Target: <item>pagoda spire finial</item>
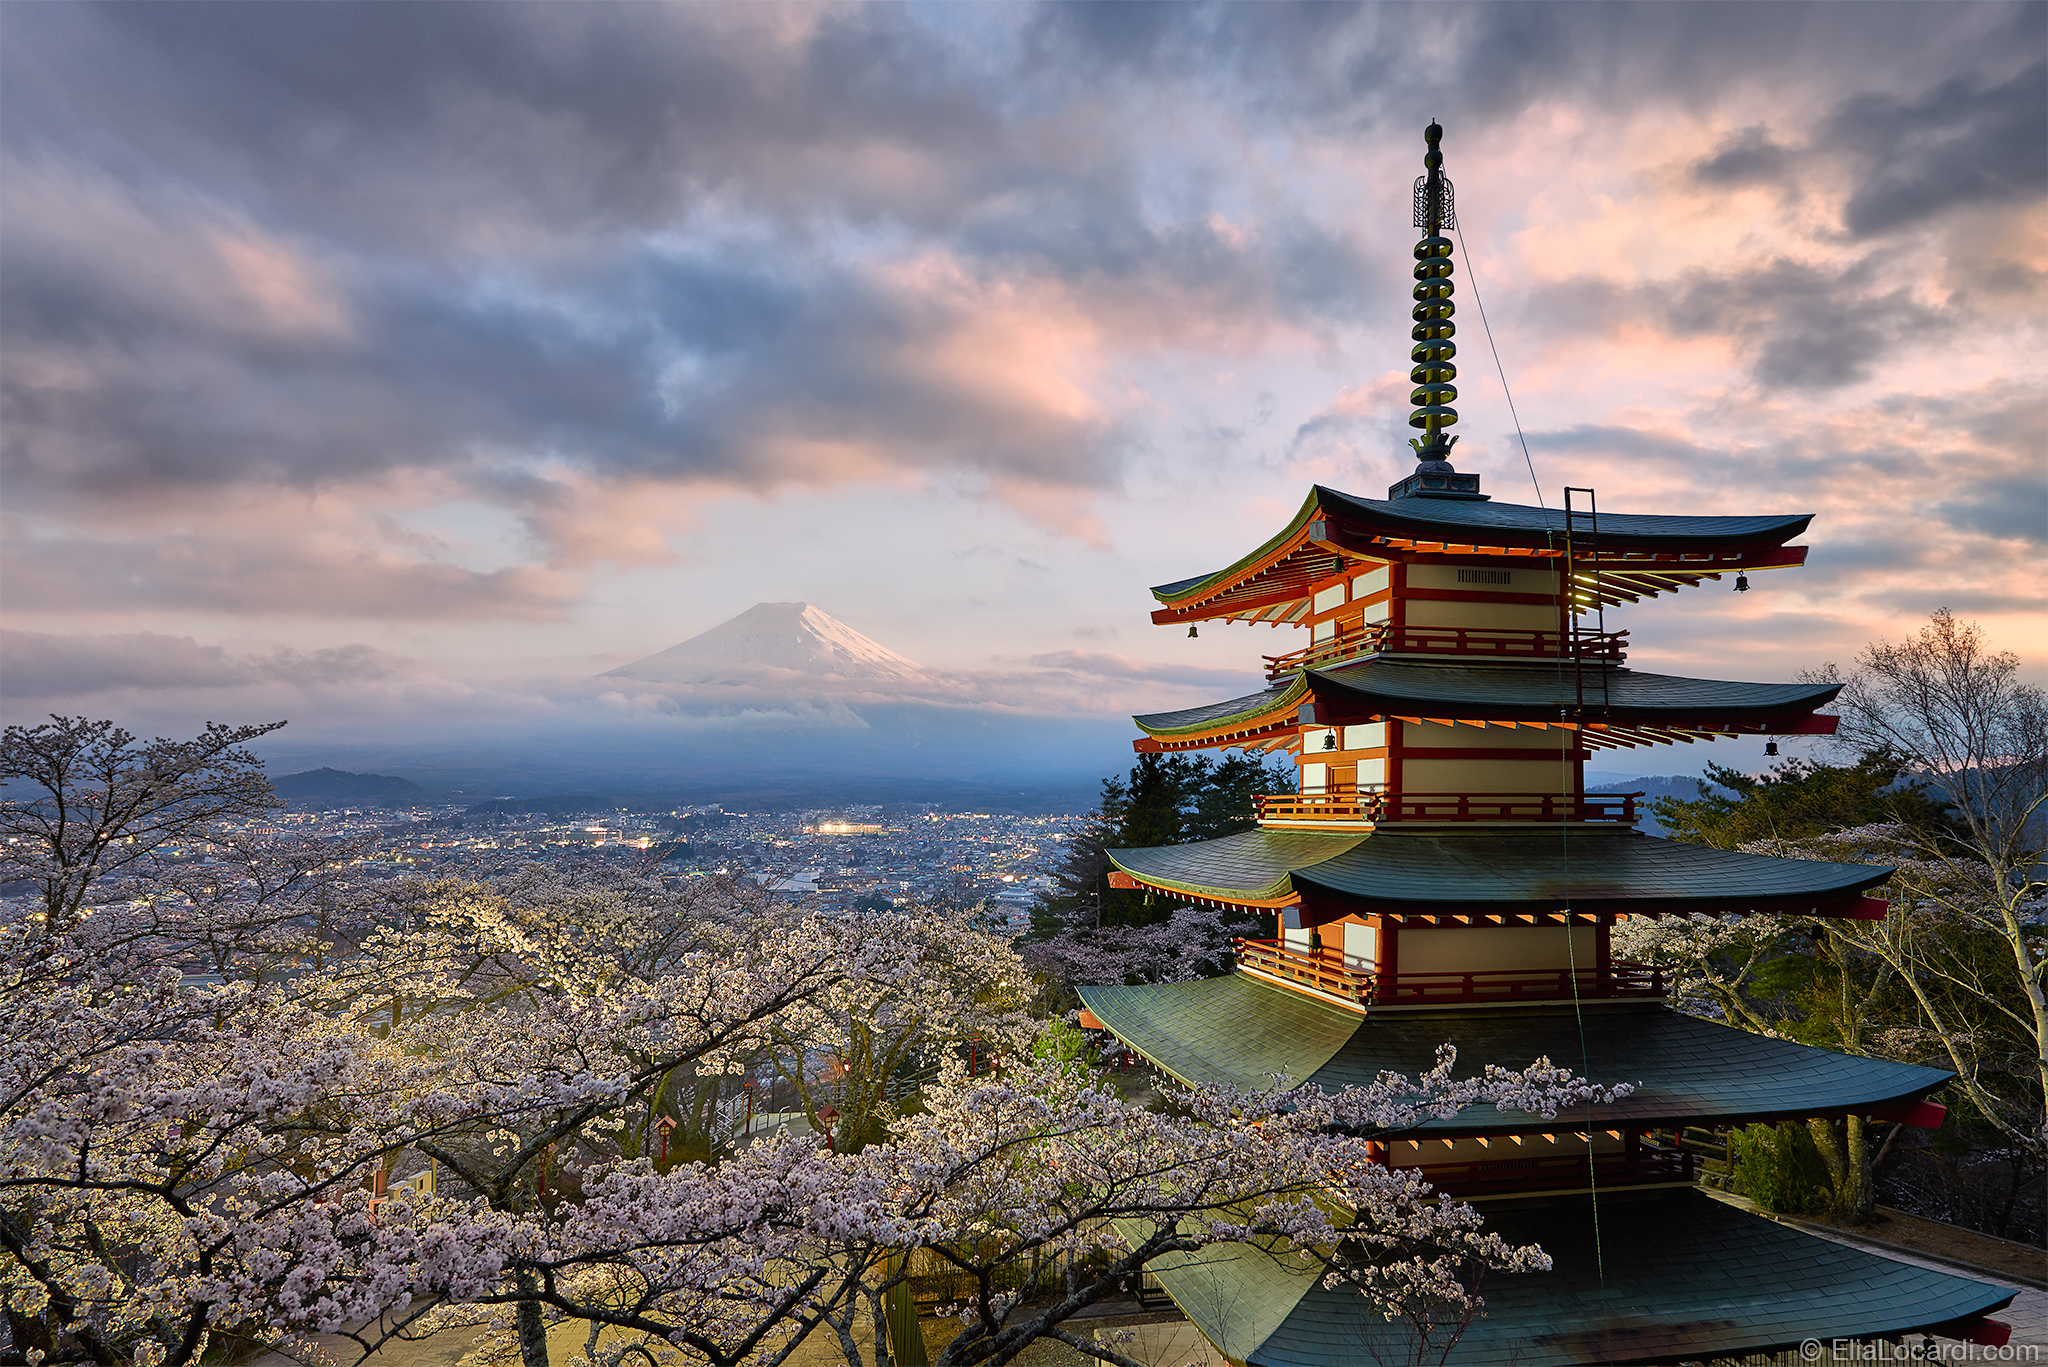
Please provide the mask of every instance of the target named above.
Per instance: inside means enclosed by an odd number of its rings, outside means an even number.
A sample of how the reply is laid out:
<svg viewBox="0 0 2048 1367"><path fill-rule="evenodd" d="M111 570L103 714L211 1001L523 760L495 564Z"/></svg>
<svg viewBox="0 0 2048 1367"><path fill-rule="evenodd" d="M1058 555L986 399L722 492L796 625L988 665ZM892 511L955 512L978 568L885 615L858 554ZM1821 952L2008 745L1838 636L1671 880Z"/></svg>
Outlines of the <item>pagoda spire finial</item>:
<svg viewBox="0 0 2048 1367"><path fill-rule="evenodd" d="M1415 258L1412 319L1411 382L1415 385L1410 402L1416 406L1409 419L1410 426L1422 430L1425 435L1410 442L1424 471L1449 474L1448 455L1457 438L1443 432L1457 421L1455 380L1455 334L1451 254L1454 246L1442 231L1456 228L1453 184L1442 173L1441 126L1433 120L1426 130L1425 175L1416 179L1414 190L1414 225L1425 233L1414 249Z"/></svg>
<svg viewBox="0 0 2048 1367"><path fill-rule="evenodd" d="M1447 458L1458 438L1444 431L1457 422L1455 370L1452 240L1442 234L1457 227L1452 182L1442 174L1441 126L1433 120L1425 131L1425 173L1414 184L1414 225L1424 233L1414 250L1412 381L1410 426L1424 433L1410 442L1419 463L1415 471L1389 489L1389 498L1415 497L1484 500L1478 474L1458 474Z"/></svg>

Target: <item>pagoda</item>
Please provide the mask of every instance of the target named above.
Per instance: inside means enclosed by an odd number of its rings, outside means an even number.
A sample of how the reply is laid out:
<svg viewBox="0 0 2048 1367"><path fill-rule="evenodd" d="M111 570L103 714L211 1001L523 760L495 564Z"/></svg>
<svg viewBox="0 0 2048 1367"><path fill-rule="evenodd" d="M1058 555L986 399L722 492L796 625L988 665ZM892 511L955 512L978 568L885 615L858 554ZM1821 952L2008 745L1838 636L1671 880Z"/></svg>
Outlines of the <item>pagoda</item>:
<svg viewBox="0 0 2048 1367"><path fill-rule="evenodd" d="M1228 567L1153 588L1155 624L1240 622L1305 629L1299 648L1265 657L1265 689L1201 707L1137 717L1139 753L1231 747L1293 756L1297 790L1259 798L1256 829L1203 844L1112 851L1111 885L1273 917L1271 937L1238 941L1234 972L1198 982L1083 988L1090 1019L1181 1082L1268 1088L1276 1076L1328 1088L1428 1070L1440 1043L1457 1046L1460 1073L1547 1057L1604 1084L1634 1083L1625 1099L1549 1121L1480 1107L1375 1142L1377 1161L1417 1169L1439 1190L1475 1203L1510 1243L1541 1243L1555 1270L1495 1279L1451 1361L1508 1364L1679 1362L1783 1350L1809 1340L1896 1338L1912 1332L2000 1343L2006 1327L1984 1316L2012 1299L2009 1289L1888 1260L1748 1213L1699 1187L1699 1148L1732 1125L1857 1114L1908 1124L1939 1124L1942 1110L1923 1099L1951 1073L1759 1036L1676 1011L1660 971L1613 955L1610 931L1625 918L1709 914L1880 918L1886 868L1763 857L1653 838L1636 830L1636 796L1586 793L1584 763L1598 751L1731 737L1831 734L1834 685L1731 682L1648 673L1627 666L1627 631L1606 629L1606 608L1804 562L1807 515L1711 516L1600 512L1591 489L1568 489L1562 508L1497 503L1454 464L1453 196L1433 123L1414 197L1413 472L1375 500L1315 486L1284 529ZM1249 1248L1156 1260L1149 1270L1227 1359L1256 1367L1324 1367L1403 1356L1398 1333L1353 1287L1324 1288L1312 1270Z"/></svg>

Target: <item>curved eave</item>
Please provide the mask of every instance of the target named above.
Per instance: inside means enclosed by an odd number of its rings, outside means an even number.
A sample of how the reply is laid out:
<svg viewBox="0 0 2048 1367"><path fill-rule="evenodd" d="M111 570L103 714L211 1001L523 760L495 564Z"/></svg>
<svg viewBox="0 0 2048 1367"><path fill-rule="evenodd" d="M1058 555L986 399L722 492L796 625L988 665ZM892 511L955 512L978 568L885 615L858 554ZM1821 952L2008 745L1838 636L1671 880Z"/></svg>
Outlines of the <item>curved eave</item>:
<svg viewBox="0 0 2048 1367"><path fill-rule="evenodd" d="M1254 731L1291 722L1300 701L1309 695L1311 681L1306 675L1298 675L1285 686L1213 704L1166 713L1133 716L1133 722L1150 736L1161 739L1180 739Z"/></svg>
<svg viewBox="0 0 2048 1367"><path fill-rule="evenodd" d="M1319 511L1317 494L1314 490L1285 528L1251 553L1220 570L1151 589L1152 595L1166 607L1152 614L1156 623L1217 615L1246 615L1273 622L1294 621L1306 613L1308 586L1343 571L1347 560L1334 551L1308 542L1308 533Z"/></svg>
<svg viewBox="0 0 2048 1367"><path fill-rule="evenodd" d="M1328 920L1344 912L1409 916L1549 914L1564 909L1655 916L1698 913L1765 913L1850 917L1862 910L1863 894L1888 880L1893 870L1884 866L1787 859L1720 850L1623 831L1587 832L1552 828L1464 830L1440 827L1341 832L1263 828L1208 842L1108 852L1115 869L1153 889L1236 906L1276 905L1300 895L1312 898Z"/></svg>
<svg viewBox="0 0 2048 1367"><path fill-rule="evenodd" d="M1633 914L1754 913L1850 916L1859 908L1865 892L1888 881L1893 871L1886 866L1788 859L1716 849L1643 835L1632 831L1592 833L1562 829L1505 830L1470 833L1438 830L1378 831L1369 842L1293 873L1294 888L1397 914L1460 912L1523 914L1560 910Z"/></svg>
<svg viewBox="0 0 2048 1367"><path fill-rule="evenodd" d="M1457 1341L1457 1361L1471 1367L1584 1367L1588 1364L1663 1364L1742 1360L1840 1340L1859 1344L1860 1360L1878 1360L1877 1340L1925 1332L1961 1336L2015 1297L2014 1289L1878 1255L1732 1208L1700 1190L1670 1190L1533 1204L1507 1204L1489 1209L1486 1226L1512 1246L1539 1243L1552 1260L1545 1274L1488 1277L1485 1311ZM1324 1284L1323 1269L1254 1244L1228 1244L1153 1259L1147 1268L1220 1355L1249 1367L1331 1367L1364 1361L1414 1360L1416 1339L1353 1286ZM1151 1227L1133 1224L1124 1237L1141 1238Z"/></svg>
<svg viewBox="0 0 2048 1367"><path fill-rule="evenodd" d="M1312 496L1329 516L1378 533L1392 533L1404 539L1471 544L1476 538L1491 543L1535 547L1560 546L1566 530L1564 510L1495 502L1425 499L1371 500L1315 485ZM1739 517L1610 513L1599 514L1597 544L1604 550L1705 550L1781 546L1808 528L1814 514L1767 515ZM1574 536L1586 537L1593 523L1582 510L1573 521Z"/></svg>
<svg viewBox="0 0 2048 1367"><path fill-rule="evenodd" d="M1295 900L1294 871L1329 861L1355 847L1367 837L1362 833L1332 833L1281 831L1263 828L1197 844L1107 851L1113 867L1136 882L1169 894L1181 894L1203 902L1264 908L1290 904Z"/></svg>
<svg viewBox="0 0 2048 1367"><path fill-rule="evenodd" d="M1442 1137L1588 1128L1653 1128L1703 1123L1743 1123L1821 1115L1862 1114L1919 1098L1954 1078L1949 1072L1894 1061L1847 1055L1735 1029L1661 1007L1612 1008L1580 1015L1569 1006L1492 1011L1477 1009L1359 1015L1241 972L1184 983L1083 987L1079 995L1105 1028L1167 1073L1190 1085L1270 1090L1280 1075L1328 1090L1373 1083L1384 1070L1414 1077L1430 1069L1441 1043L1458 1047L1458 1074L1476 1074L1489 1064L1520 1069L1541 1056L1570 1061L1594 1082L1634 1084L1629 1096L1554 1121L1476 1104L1449 1118L1428 1120L1407 1133Z"/></svg>
<svg viewBox="0 0 2048 1367"><path fill-rule="evenodd" d="M1716 722L1757 722L1804 717L1835 699L1842 685L1762 684L1653 675L1617 667L1608 671L1604 688L1598 671L1576 672L1567 666L1456 665L1377 659L1335 669L1304 671L1315 701L1338 703L1363 714L1461 721L1556 722L1567 708L1572 718L1624 725L1631 723L1712 731Z"/></svg>
<svg viewBox="0 0 2048 1367"><path fill-rule="evenodd" d="M1294 622L1306 615L1308 586L1346 570L1353 557L1397 559L1409 553L1555 557L1563 554L1564 524L1562 511L1488 502L1418 499L1387 501L1361 499L1315 485L1288 526L1253 551L1223 569L1154 587L1151 594L1164 606L1151 615L1160 624L1231 616L1275 623ZM1602 518L1593 559L1581 559L1575 594L1586 601L1631 602L1719 578L1722 573L1802 564L1806 549L1783 544L1810 524L1811 514L1756 517L1704 517L1610 514ZM1324 540L1309 540L1319 526Z"/></svg>

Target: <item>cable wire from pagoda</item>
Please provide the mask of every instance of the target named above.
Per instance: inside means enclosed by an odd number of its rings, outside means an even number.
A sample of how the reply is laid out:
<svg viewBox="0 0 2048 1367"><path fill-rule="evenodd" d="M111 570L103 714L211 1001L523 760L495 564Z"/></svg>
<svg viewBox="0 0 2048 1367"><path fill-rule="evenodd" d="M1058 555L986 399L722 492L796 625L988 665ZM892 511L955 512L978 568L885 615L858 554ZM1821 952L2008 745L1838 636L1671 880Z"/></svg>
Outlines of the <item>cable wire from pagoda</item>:
<svg viewBox="0 0 2048 1367"><path fill-rule="evenodd" d="M1464 257L1475 303L1503 384L1503 389L1532 480L1540 507L1547 509L1529 450L1512 397L1503 365L1493 338L1462 229L1457 229L1459 246Z"/></svg>
<svg viewBox="0 0 2048 1367"><path fill-rule="evenodd" d="M1583 713L1578 726L1569 731L1570 746L1560 748L1560 796L1565 802L1566 819L1559 823L1561 863L1560 880L1563 890L1567 956L1567 975L1571 984L1575 1019L1581 1045L1582 1063L1581 1077L1591 1083L1590 1057L1585 1029L1574 938L1569 863L1572 799L1583 798L1582 785L1573 781L1571 752L1579 747L1584 731ZM1589 1099L1586 1137L1589 1191L1596 1259L1596 1272L1600 1289L1605 1290L1604 1243L1599 1217L1595 1141L1594 1103ZM1563 654L1557 658L1557 685L1562 698ZM1562 583L1570 584L1570 565L1568 556ZM1571 632L1565 632L1561 644L1570 640ZM1561 718L1567 710L1560 705ZM1577 613L1570 614L1574 624Z"/></svg>

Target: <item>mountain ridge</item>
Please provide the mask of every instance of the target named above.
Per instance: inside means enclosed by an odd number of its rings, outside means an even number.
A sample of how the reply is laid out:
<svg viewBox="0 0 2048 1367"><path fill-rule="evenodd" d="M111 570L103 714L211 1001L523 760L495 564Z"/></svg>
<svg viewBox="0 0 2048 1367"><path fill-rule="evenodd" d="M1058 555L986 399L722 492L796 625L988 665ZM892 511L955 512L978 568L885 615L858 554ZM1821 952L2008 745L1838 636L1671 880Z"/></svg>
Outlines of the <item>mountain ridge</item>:
<svg viewBox="0 0 2048 1367"><path fill-rule="evenodd" d="M875 641L807 602L758 603L728 621L659 652L597 676L667 684L744 686L797 674L830 681L873 681L930 686L938 682L924 667Z"/></svg>

